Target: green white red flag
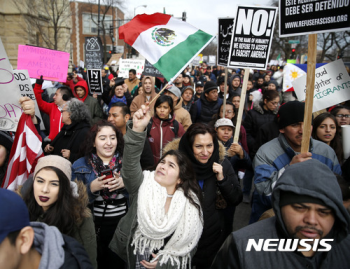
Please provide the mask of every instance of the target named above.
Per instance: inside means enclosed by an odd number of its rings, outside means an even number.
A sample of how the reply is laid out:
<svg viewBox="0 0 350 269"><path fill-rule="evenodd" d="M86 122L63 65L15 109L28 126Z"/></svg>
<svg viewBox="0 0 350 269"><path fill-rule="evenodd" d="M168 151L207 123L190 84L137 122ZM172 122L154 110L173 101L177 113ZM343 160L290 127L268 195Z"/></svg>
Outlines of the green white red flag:
<svg viewBox="0 0 350 269"><path fill-rule="evenodd" d="M172 82L192 60L203 49L209 44L214 37L200 30L185 22L174 18L169 15L160 13L156 13L151 15L144 14L135 16L130 22L124 25L119 28L119 38L123 40L135 49L149 61L154 67L158 69L169 82Z"/></svg>

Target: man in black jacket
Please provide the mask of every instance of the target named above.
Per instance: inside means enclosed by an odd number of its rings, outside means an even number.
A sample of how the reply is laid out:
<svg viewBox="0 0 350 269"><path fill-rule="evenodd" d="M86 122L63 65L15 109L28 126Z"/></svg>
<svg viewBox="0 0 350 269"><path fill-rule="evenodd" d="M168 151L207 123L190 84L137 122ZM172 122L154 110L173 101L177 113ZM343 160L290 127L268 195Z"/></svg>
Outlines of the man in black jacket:
<svg viewBox="0 0 350 269"><path fill-rule="evenodd" d="M350 258L348 251L350 247L350 237L349 232L350 216L343 205L341 190L333 173L326 165L317 160L312 159L287 167L278 181L272 193L272 203L275 216L258 222L233 233L228 237L218 253L211 268L260 268L262 264L266 268L349 268Z"/></svg>
<svg viewBox="0 0 350 269"><path fill-rule="evenodd" d="M49 269L69 268L74 269L88 269L93 268L86 252L82 246L74 239L66 235L62 235L56 227L46 225L45 223L35 222L29 222L29 214L26 205L19 195L11 191L4 189L0 189L0 268L9 269L38 269L36 268Z"/></svg>

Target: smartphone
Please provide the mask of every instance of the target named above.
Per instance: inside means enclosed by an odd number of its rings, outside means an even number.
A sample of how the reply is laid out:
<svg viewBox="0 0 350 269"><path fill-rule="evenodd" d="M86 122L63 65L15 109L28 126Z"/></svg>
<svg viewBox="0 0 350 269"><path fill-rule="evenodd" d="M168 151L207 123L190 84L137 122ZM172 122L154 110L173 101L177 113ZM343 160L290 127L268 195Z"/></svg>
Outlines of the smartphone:
<svg viewBox="0 0 350 269"><path fill-rule="evenodd" d="M111 169L107 169L102 171L101 172L101 177L102 175L106 175L106 177L104 179L104 180L107 179L115 177L113 175L113 170Z"/></svg>

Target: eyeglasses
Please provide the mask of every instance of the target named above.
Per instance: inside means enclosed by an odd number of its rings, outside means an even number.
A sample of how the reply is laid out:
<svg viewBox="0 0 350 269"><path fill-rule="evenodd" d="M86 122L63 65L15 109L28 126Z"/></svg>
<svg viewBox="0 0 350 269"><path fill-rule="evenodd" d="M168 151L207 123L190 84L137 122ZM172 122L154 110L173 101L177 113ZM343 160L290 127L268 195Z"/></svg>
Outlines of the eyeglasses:
<svg viewBox="0 0 350 269"><path fill-rule="evenodd" d="M337 114L336 117L341 118L350 118L350 114Z"/></svg>
<svg viewBox="0 0 350 269"><path fill-rule="evenodd" d="M234 112L231 110L226 110L225 113L226 113L230 114ZM220 113L223 113L223 111L220 111Z"/></svg>
<svg viewBox="0 0 350 269"><path fill-rule="evenodd" d="M279 102L270 102L272 105L277 106L278 106Z"/></svg>

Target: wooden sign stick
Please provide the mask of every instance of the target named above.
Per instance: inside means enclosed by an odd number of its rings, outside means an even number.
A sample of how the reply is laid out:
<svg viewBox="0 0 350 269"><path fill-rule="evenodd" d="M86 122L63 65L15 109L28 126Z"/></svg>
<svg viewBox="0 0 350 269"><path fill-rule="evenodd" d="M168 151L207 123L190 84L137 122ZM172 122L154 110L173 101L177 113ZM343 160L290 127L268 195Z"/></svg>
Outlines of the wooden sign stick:
<svg viewBox="0 0 350 269"><path fill-rule="evenodd" d="M305 107L303 127L303 132L301 148L301 153L305 153L309 151L309 146L311 134L312 115L313 107L314 93L316 61L317 43L317 34L309 34L308 37L308 47L307 70L307 83L306 88Z"/></svg>
<svg viewBox="0 0 350 269"><path fill-rule="evenodd" d="M226 104L227 87L228 72L228 69L229 68L225 67L225 80L224 84L225 82L224 91L223 106L223 118L225 118Z"/></svg>
<svg viewBox="0 0 350 269"><path fill-rule="evenodd" d="M167 87L168 86L168 82L159 93L150 101L148 105L150 106L160 95Z"/></svg>
<svg viewBox="0 0 350 269"><path fill-rule="evenodd" d="M245 104L247 86L249 75L250 70L249 71L249 68L243 70L245 70L243 81L242 90L240 98L240 104L238 112L237 121L235 128L234 139L233 143L238 143L239 139L240 130L242 119L244 106Z"/></svg>

